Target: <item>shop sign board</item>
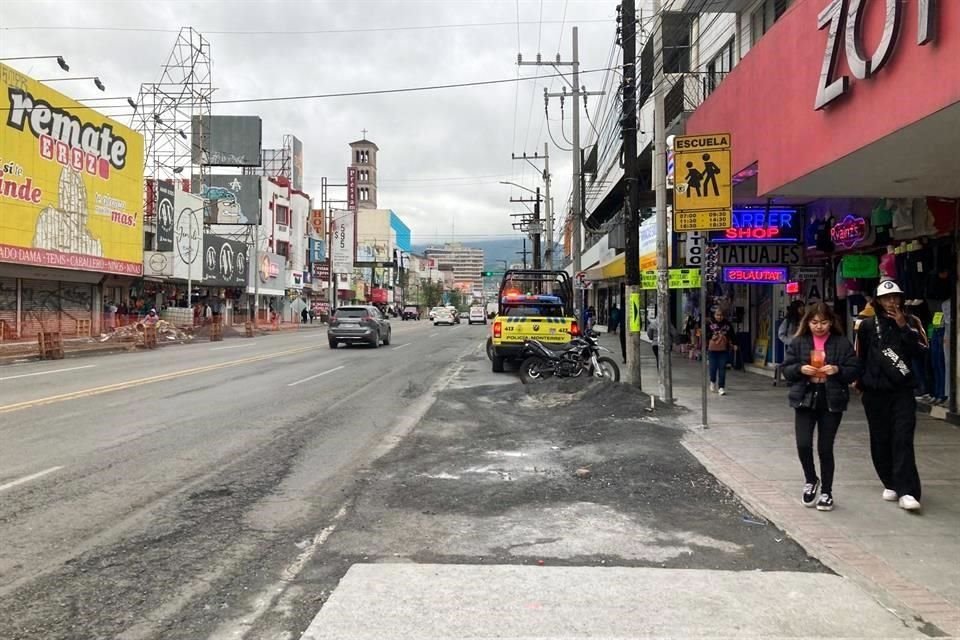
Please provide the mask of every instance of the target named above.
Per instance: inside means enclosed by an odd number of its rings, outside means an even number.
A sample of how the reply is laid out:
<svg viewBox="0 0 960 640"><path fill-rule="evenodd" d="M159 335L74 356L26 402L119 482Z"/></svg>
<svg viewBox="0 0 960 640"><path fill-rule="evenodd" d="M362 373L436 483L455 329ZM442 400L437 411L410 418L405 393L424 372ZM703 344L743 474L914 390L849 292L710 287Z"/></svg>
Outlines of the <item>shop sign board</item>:
<svg viewBox="0 0 960 640"><path fill-rule="evenodd" d="M348 166L347 171L347 189L348 209L351 211L357 211L358 205L358 187L357 183L358 179L358 171L356 167L352 166Z"/></svg>
<svg viewBox="0 0 960 640"><path fill-rule="evenodd" d="M692 268L697 268L703 265L706 243L706 234L698 231L694 231L686 233L685 242L685 266Z"/></svg>
<svg viewBox="0 0 960 640"><path fill-rule="evenodd" d="M870 53L864 43L865 5L869 0L831 0L818 16L817 28L821 31L829 27L822 67L818 79L815 109L820 110L849 91L851 87L850 78L844 74L834 78L834 70L839 68L838 61L842 43L847 66L853 77L859 80L869 80L887 64L897 46L907 3L896 0L886 0L881 3L885 9L882 33ZM909 4L917 6L917 29L915 43L921 47L935 40L937 23L936 0L919 0Z"/></svg>
<svg viewBox="0 0 960 640"><path fill-rule="evenodd" d="M798 210L790 208L758 208L738 207L733 210L730 226L726 230L710 232L711 243L736 243L740 244L757 243L799 243L803 236L803 216Z"/></svg>
<svg viewBox="0 0 960 640"><path fill-rule="evenodd" d="M350 273L354 269L356 240L355 233L356 214L352 211L344 212L334 212L333 219L331 256L332 262L332 268L335 273Z"/></svg>
<svg viewBox="0 0 960 640"><path fill-rule="evenodd" d="M791 267L790 272L791 278L798 281L811 280L815 280L820 279L823 275L823 268L818 266L802 266L800 267Z"/></svg>
<svg viewBox="0 0 960 640"><path fill-rule="evenodd" d="M329 264L325 261L323 262L315 262L312 266L314 279L318 282L328 283L330 279L330 273Z"/></svg>
<svg viewBox="0 0 960 640"><path fill-rule="evenodd" d="M731 223L732 193L731 164L731 135L726 133L676 136L674 142L675 181L673 211L673 229L677 232L728 228Z"/></svg>
<svg viewBox="0 0 960 640"><path fill-rule="evenodd" d="M286 287L287 276L286 271L286 258L278 254L266 252L260 254L255 268L248 269L249 277L249 286L252 291L255 277L259 282L259 293L269 295L284 295Z"/></svg>
<svg viewBox="0 0 960 640"><path fill-rule="evenodd" d="M867 237L869 233L869 225L866 219L860 216L848 214L840 221L831 226L830 233L831 238L836 245L846 249L849 249L863 242Z"/></svg>
<svg viewBox="0 0 960 640"><path fill-rule="evenodd" d="M323 235L324 233L325 209L313 209L311 212L311 224L314 230L318 234Z"/></svg>
<svg viewBox="0 0 960 640"><path fill-rule="evenodd" d="M779 266L791 266L800 265L803 261L803 249L798 245L757 244L741 245L722 245L717 245L720 264L728 266L736 265Z"/></svg>
<svg viewBox="0 0 960 640"><path fill-rule="evenodd" d="M723 267L722 274L723 282L734 284L785 284L788 280L788 269L785 267L759 267L740 266L736 267Z"/></svg>
<svg viewBox="0 0 960 640"><path fill-rule="evenodd" d="M173 185L165 181L156 181L157 212L156 219L157 230L156 235L157 250L163 252L173 251L174 245L175 203L175 194Z"/></svg>
<svg viewBox="0 0 960 640"><path fill-rule="evenodd" d="M144 143L141 134L7 66L0 65L0 185L0 262L132 276L143 273L143 229Z"/></svg>
<svg viewBox="0 0 960 640"><path fill-rule="evenodd" d="M879 275L879 261L876 255L851 255L842 256L840 268L841 277L852 279L864 279L877 278Z"/></svg>
<svg viewBox="0 0 960 640"><path fill-rule="evenodd" d="M252 225L259 224L261 215L261 177L254 175L239 175L213 174L205 176L201 179L200 175L194 174L191 184L193 192L202 196L205 202L204 221L208 224L223 224Z"/></svg>
<svg viewBox="0 0 960 640"><path fill-rule="evenodd" d="M214 115L202 117L198 115L193 117L191 122L192 162L197 165L243 167L257 167L261 165L262 121L259 116L238 116Z"/></svg>
<svg viewBox="0 0 960 640"><path fill-rule="evenodd" d="M229 287L243 287L247 280L248 263L249 265L247 243L207 233L204 237L204 256L202 274L202 283L206 286ZM196 274L198 281L201 274Z"/></svg>
<svg viewBox="0 0 960 640"><path fill-rule="evenodd" d="M700 269L694 268L685 268L681 269L668 269L668 289L698 289L701 285L701 280ZM641 273L641 288L647 290L653 290L657 288L657 275L656 271L645 271Z"/></svg>

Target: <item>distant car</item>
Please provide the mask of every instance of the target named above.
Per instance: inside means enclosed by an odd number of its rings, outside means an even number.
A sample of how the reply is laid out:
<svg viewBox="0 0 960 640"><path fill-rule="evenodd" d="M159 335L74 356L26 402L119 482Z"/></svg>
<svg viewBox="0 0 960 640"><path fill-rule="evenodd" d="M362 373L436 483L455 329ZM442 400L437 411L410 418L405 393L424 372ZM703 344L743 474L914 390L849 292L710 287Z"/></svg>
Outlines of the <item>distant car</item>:
<svg viewBox="0 0 960 640"><path fill-rule="evenodd" d="M487 324L487 319L486 310L481 306L472 306L469 311L468 322L471 325L475 323L480 324Z"/></svg>
<svg viewBox="0 0 960 640"><path fill-rule="evenodd" d="M445 308L450 311L453 316L455 323L459 324L461 321L461 313L455 306L451 305L447 305Z"/></svg>
<svg viewBox="0 0 960 640"><path fill-rule="evenodd" d="M453 325L458 323L453 314L449 309L441 308L436 311L433 320L434 327L442 324Z"/></svg>
<svg viewBox="0 0 960 640"><path fill-rule="evenodd" d="M401 316L403 321L410 320L420 320L420 312L418 308L414 306L408 306L403 308Z"/></svg>
<svg viewBox="0 0 960 640"><path fill-rule="evenodd" d="M441 310L446 309L445 307L433 307L429 312L429 318L431 321L435 319L436 313Z"/></svg>
<svg viewBox="0 0 960 640"><path fill-rule="evenodd" d="M392 332L389 320L374 306L356 305L354 306L344 306L336 309L327 331L330 349L336 349L340 343L353 344L364 343L376 348L381 344L390 345Z"/></svg>

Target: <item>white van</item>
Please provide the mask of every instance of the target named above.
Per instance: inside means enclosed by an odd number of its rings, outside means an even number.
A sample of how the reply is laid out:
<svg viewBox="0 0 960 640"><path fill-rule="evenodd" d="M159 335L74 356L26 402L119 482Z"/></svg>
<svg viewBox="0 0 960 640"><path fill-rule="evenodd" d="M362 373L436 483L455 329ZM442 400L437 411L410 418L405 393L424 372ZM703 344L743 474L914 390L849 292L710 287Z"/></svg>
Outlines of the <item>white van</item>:
<svg viewBox="0 0 960 640"><path fill-rule="evenodd" d="M481 306L472 306L469 311L468 323L472 325L473 323L483 324L487 324L487 319L486 310Z"/></svg>

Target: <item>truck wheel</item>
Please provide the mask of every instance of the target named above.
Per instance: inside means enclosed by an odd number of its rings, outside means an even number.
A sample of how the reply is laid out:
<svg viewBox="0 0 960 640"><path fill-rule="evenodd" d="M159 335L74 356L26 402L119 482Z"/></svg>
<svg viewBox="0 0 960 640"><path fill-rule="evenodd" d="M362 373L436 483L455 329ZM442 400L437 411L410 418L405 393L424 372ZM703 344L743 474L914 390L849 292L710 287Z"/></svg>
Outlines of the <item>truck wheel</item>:
<svg viewBox="0 0 960 640"><path fill-rule="evenodd" d="M492 371L495 373L500 373L504 372L504 357L494 354L491 359L492 361Z"/></svg>
<svg viewBox="0 0 960 640"><path fill-rule="evenodd" d="M486 354L488 358L492 361L494 357L494 353L493 349L492 338L488 337L486 344Z"/></svg>

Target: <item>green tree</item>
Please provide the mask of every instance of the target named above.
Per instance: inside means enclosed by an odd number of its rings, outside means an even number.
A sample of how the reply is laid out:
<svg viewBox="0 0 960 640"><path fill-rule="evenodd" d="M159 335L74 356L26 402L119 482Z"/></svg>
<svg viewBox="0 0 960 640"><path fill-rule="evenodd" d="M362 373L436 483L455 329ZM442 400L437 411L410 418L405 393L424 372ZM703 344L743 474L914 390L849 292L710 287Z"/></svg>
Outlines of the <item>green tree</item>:
<svg viewBox="0 0 960 640"><path fill-rule="evenodd" d="M421 282L421 300L426 306L431 308L442 304L442 284L423 279Z"/></svg>

